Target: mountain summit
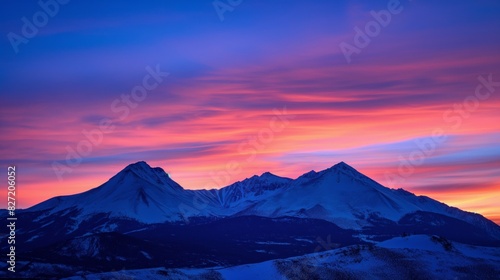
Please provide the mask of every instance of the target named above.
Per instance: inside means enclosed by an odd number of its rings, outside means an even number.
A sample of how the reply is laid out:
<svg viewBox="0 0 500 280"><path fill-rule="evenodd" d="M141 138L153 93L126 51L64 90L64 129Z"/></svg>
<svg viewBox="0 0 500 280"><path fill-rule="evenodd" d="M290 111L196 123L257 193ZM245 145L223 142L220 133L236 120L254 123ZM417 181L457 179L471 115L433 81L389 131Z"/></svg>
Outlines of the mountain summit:
<svg viewBox="0 0 500 280"><path fill-rule="evenodd" d="M153 186L163 186L174 190L181 191L184 189L169 177L169 176L162 168L158 167L153 168L143 161L139 161L139 162L129 165L113 177L112 177L108 183L112 183L118 187L125 185L126 186L132 186L132 187L146 183ZM138 180L141 183L137 183Z"/></svg>

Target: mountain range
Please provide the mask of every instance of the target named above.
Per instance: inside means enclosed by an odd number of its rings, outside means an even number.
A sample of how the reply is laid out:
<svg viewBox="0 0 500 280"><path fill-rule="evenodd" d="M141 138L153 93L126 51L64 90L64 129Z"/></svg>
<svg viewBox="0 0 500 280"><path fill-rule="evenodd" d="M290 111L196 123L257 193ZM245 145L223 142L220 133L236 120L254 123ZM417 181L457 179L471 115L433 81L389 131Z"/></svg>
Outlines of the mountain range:
<svg viewBox="0 0 500 280"><path fill-rule="evenodd" d="M165 171L158 167L153 168L143 161L128 166L100 186L79 194L55 197L27 209L18 211L19 220L24 221L17 234L20 252L24 252L24 270L26 275L40 277L58 277L74 275L77 271L83 273L94 273L125 269L139 269L156 267L175 268L188 268L227 267L305 255L320 251L346 247L375 244L408 235L438 236L449 241L478 246L500 247L500 226L478 214L467 212L424 196L417 196L402 189L388 189L342 162L320 172L310 171L295 179L280 177L268 172L254 176L220 189L204 190L187 190L171 179ZM42 265L46 274L40 275L35 273Z"/></svg>

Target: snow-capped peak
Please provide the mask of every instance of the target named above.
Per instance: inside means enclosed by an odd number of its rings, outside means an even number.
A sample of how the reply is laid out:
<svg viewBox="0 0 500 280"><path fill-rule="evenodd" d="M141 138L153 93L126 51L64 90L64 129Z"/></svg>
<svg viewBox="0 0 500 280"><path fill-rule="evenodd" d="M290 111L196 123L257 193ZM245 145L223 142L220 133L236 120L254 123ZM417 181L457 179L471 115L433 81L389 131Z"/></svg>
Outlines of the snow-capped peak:
<svg viewBox="0 0 500 280"><path fill-rule="evenodd" d="M125 169L144 170L151 169L151 166L144 161L138 161L138 162L130 164L123 169Z"/></svg>
<svg viewBox="0 0 500 280"><path fill-rule="evenodd" d="M318 173L322 175L326 173L330 173L337 174L340 176L349 178L351 181L355 181L362 185L369 186L379 189L387 189L387 188L360 172L351 166L342 161L342 162L336 164L329 168Z"/></svg>
<svg viewBox="0 0 500 280"><path fill-rule="evenodd" d="M183 190L183 188L169 177L169 176L162 168L158 167L153 168L144 161L140 161L129 165L113 177L111 178L109 182L115 182L119 184L126 182L135 181L139 179L154 185L166 186L172 189L177 190Z"/></svg>
<svg viewBox="0 0 500 280"><path fill-rule="evenodd" d="M327 169L321 172L341 172L347 175L358 177L360 176L367 177L361 173L354 168L342 161L343 162L338 163Z"/></svg>

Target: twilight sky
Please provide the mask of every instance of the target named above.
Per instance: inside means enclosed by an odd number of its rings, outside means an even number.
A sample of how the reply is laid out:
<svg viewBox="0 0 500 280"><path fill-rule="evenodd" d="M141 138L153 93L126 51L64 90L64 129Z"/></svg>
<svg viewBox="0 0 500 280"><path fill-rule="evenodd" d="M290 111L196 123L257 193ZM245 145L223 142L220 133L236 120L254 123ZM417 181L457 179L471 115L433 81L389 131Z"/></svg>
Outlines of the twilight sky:
<svg viewBox="0 0 500 280"><path fill-rule="evenodd" d="M495 0L461 1L367 1L254 1L220 0L215 7L212 1L72 1L54 6L55 0L41 0L48 3L49 17L37 1L9 1L1 11L0 78L0 166L17 165L19 175L17 199L21 207L27 207L54 196L77 193L98 186L128 164L141 160L163 168L181 185L189 189L218 188L265 171L293 178L313 169L319 171L342 160L389 188L401 187L420 195L426 195L462 209L480 213L500 224L500 2ZM375 23L371 11L387 10L390 5L392 13L389 22L386 11L379 16L385 26Z"/></svg>

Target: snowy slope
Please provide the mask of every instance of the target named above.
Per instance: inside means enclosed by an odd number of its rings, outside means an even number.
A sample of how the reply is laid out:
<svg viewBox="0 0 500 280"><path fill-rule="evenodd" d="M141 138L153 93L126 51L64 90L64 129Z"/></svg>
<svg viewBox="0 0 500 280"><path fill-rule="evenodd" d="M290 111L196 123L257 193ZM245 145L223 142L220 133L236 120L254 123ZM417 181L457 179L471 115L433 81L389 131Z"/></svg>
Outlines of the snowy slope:
<svg viewBox="0 0 500 280"><path fill-rule="evenodd" d="M374 245L361 246L357 245L302 256L224 268L198 269L168 269L160 268L136 270L128 270L106 273L85 275L85 279L109 279L113 277L120 279L155 279L168 276L168 279L222 279L226 280L281 279L411 279L497 279L500 274L500 248L476 247L453 242L450 250L445 249L441 241L437 241L435 237L424 235L417 235L408 237L396 238ZM84 279L78 275L67 279Z"/></svg>

